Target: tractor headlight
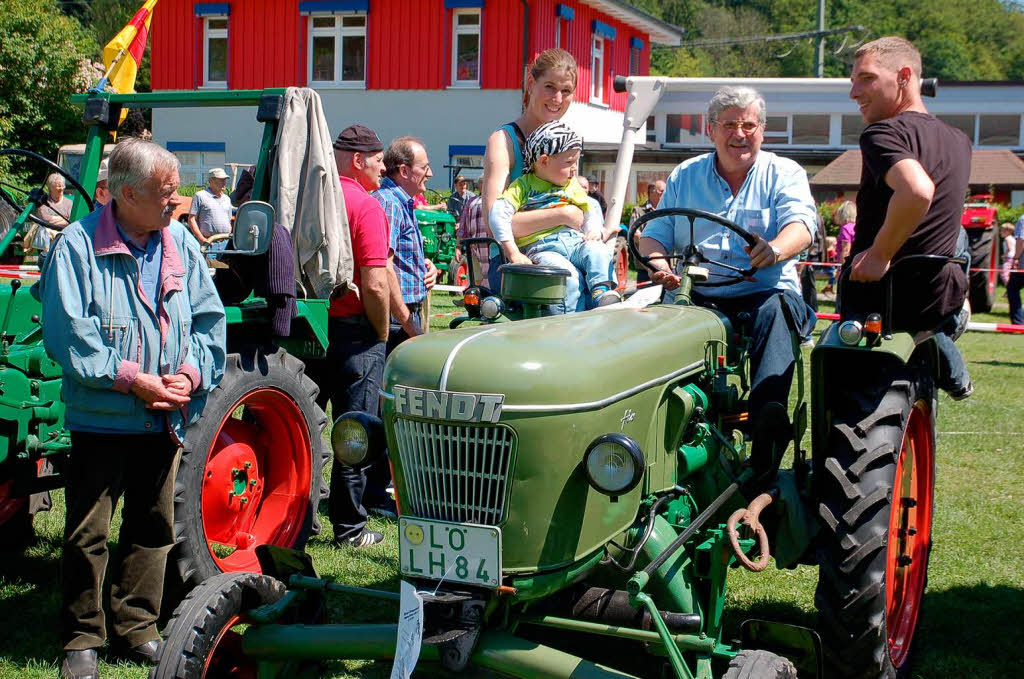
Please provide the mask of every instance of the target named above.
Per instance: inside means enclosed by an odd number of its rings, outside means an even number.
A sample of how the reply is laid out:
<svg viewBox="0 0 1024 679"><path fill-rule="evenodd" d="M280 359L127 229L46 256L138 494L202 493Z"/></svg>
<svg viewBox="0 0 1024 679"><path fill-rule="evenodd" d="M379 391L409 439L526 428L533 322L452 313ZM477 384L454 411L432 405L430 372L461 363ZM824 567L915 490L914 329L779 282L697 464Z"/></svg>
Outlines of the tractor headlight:
<svg viewBox="0 0 1024 679"><path fill-rule="evenodd" d="M331 443L335 459L342 465L357 467L367 466L381 458L386 452L383 424L380 419L361 412L348 412L336 419L331 431Z"/></svg>
<svg viewBox="0 0 1024 679"><path fill-rule="evenodd" d="M600 492L613 497L625 494L637 486L642 478L645 467L645 459L639 445L632 438L620 433L605 434L596 439L588 446L583 459L583 465L586 477L591 486Z"/></svg>
<svg viewBox="0 0 1024 679"><path fill-rule="evenodd" d="M483 299L480 304L480 315L487 320L495 320L504 312L504 305L501 299L497 297L490 296Z"/></svg>
<svg viewBox="0 0 1024 679"><path fill-rule="evenodd" d="M845 344L851 346L856 346L862 338L863 334L863 329L860 321L849 320L840 324L838 331L839 339Z"/></svg>

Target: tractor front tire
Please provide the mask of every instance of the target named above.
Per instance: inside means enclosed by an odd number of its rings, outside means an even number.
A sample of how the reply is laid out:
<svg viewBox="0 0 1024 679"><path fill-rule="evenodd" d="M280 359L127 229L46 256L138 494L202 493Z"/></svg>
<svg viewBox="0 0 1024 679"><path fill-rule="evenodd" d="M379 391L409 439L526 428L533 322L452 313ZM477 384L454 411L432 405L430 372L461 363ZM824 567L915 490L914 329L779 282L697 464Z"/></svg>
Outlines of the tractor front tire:
<svg viewBox="0 0 1024 679"><path fill-rule="evenodd" d="M319 532L317 505L328 493L322 474L330 453L321 435L328 419L316 402L318 387L304 372L304 363L281 349L267 348L228 355L223 380L210 394L201 418L188 428L175 482L174 513L176 543L173 555L178 579L192 586L222 572L261 572L254 548L263 543L301 550L310 535Z"/></svg>
<svg viewBox="0 0 1024 679"><path fill-rule="evenodd" d="M968 286L971 311L975 313L989 313L993 307L995 294L994 286L990 288L990 279L994 280L995 272L985 271L973 271L968 273ZM993 266L992 252L995 245L994 227L983 229L968 229L971 268L987 269Z"/></svg>
<svg viewBox="0 0 1024 679"><path fill-rule="evenodd" d="M207 580L197 587L179 604L165 630L166 639L161 646L158 665L151 671L150 679L198 679L235 676L257 676L256 662L247 660L242 651L240 626L246 624L246 613L260 606L278 601L285 595L285 584L269 576L255 573L222 573Z"/></svg>
<svg viewBox="0 0 1024 679"><path fill-rule="evenodd" d="M828 437L828 454L817 481L821 530L818 549L819 577L815 599L828 674L846 679L888 679L905 676L926 582L930 551L934 484L935 394L930 378L907 371L889 384L866 385L862 390L849 384L840 404L834 405Z"/></svg>
<svg viewBox="0 0 1024 679"><path fill-rule="evenodd" d="M797 679L797 671L794 665L786 658L767 651L759 650L746 650L741 652L730 661L728 669L722 679Z"/></svg>

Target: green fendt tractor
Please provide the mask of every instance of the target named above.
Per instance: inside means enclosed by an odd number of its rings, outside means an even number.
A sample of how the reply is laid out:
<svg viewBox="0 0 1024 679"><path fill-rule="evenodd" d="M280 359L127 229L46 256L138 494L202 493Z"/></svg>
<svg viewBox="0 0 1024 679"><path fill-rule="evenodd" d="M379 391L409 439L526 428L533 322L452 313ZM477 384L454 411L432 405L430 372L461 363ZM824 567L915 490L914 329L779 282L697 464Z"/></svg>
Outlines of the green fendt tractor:
<svg viewBox="0 0 1024 679"><path fill-rule="evenodd" d="M306 555L273 548L258 549L264 574L220 574L191 592L169 625L155 679L231 676L287 677L318 673L317 663L327 659L394 660L395 676L406 677L415 663L423 671L537 678L652 677L777 679L796 676L891 677L905 674L922 599L930 550L934 471L935 353L932 339L893 332L887 311L827 328L811 354L812 456L804 450L807 419L798 336L787 347L797 359L793 463L766 488L753 488L745 441L752 428L745 401L749 376L748 339L717 311L690 304L692 287L710 282L701 250L691 243L682 256L683 284L676 304L527 319L423 335L399 346L385 366L382 418L347 412L332 427L332 444L337 460L357 466L389 458L397 497L401 594L354 587L317 577ZM731 568L765 569L772 553L779 567L817 563L820 573L815 602L821 616L817 631L754 619L725 635L726 582ZM608 219L617 221L633 144L660 93L693 87L686 79L630 78L625 130ZM401 601L398 620L318 624L324 597L340 595ZM718 216L677 208L650 214L713 219L750 242L752 236ZM847 87L843 81L816 80L809 87Z"/></svg>
<svg viewBox="0 0 1024 679"><path fill-rule="evenodd" d="M304 362L323 358L327 340L326 300L299 300L290 338L275 338L271 331L271 312L264 299L252 298L227 306L228 356L223 380L210 396L202 418L188 430L176 480L174 501L176 541L171 568L186 583L197 583L217 573L259 570L255 547L264 544L301 549L309 535L318 530L316 504L328 493L321 473L330 451L321 437L327 418L316 402L317 387L305 373ZM0 288L0 525L7 549L31 531L30 495L62 486L62 463L70 451L69 435L63 427L64 406L60 399L61 370L46 354L41 338L39 302L28 293L34 275L14 267L7 276L28 276L28 281L8 277ZM78 192L71 219L78 219L93 209L91 200L105 140L115 128L122 108L253 106L263 129L251 209L242 207L236 220L232 247L236 257L259 256L267 250L274 220L267 202L284 89L263 91L175 92L124 95L104 93L77 96L89 132L77 178L41 156L16 149L0 150L0 154L20 163L25 173L60 172ZM7 182L0 189L0 198L20 214L0 243L2 253L34 217L31 210L45 198L40 189L20 193ZM40 475L43 468L55 470L54 475Z"/></svg>

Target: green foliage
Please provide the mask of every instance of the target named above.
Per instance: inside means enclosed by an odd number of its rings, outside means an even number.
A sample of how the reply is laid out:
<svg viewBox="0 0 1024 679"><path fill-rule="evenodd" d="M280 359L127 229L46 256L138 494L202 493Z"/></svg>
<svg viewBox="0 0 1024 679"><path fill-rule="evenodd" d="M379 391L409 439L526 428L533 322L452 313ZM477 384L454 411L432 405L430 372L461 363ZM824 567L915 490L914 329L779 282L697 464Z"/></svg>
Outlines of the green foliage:
<svg viewBox="0 0 1024 679"><path fill-rule="evenodd" d="M822 202L817 204L817 210L822 219L826 235L831 236L837 236L841 225L835 223L834 214L837 209L844 201L838 200Z"/></svg>
<svg viewBox="0 0 1024 679"><path fill-rule="evenodd" d="M0 0L0 100L3 104L3 113L0 117L0 147L21 147L55 159L59 145L81 140L81 113L68 102L72 93L84 91L88 84L88 70L82 67L85 59L96 51L96 43L75 19L63 15L53 0ZM20 168L11 168L5 159L0 159L0 178L20 172Z"/></svg>
<svg viewBox="0 0 1024 679"><path fill-rule="evenodd" d="M193 184L188 185L183 185L179 187L178 192L179 195L185 197L190 197L194 196L197 191L205 187Z"/></svg>
<svg viewBox="0 0 1024 679"><path fill-rule="evenodd" d="M1024 214L1024 205L1013 206L1008 204L996 203L994 205L997 209L997 220L1000 225L1006 221L1016 225L1017 220Z"/></svg>
<svg viewBox="0 0 1024 679"><path fill-rule="evenodd" d="M628 227L630 223L630 220L634 210L637 206L646 204L647 200L647 195L639 195L635 203L628 202L624 203L620 219L620 223Z"/></svg>

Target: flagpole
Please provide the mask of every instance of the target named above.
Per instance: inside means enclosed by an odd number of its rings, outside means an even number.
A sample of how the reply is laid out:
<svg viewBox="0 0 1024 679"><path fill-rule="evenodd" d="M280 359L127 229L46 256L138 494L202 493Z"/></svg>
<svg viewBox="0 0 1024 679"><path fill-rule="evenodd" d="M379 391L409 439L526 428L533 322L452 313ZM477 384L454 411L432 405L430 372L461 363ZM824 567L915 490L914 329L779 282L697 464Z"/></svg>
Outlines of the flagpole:
<svg viewBox="0 0 1024 679"><path fill-rule="evenodd" d="M89 91L102 92L109 81L109 77L113 71L117 66L127 51L127 48L121 48L119 52L109 67L96 86Z"/></svg>

